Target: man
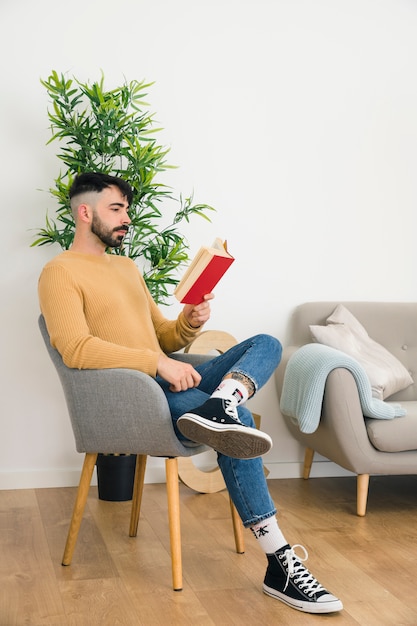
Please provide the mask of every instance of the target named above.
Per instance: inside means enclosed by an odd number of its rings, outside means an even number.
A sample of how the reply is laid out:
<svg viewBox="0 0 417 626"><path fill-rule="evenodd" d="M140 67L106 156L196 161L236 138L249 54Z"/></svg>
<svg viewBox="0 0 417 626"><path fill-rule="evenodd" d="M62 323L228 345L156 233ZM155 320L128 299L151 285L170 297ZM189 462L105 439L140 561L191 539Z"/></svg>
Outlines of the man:
<svg viewBox="0 0 417 626"><path fill-rule="evenodd" d="M201 304L185 306L175 321L166 319L155 304L138 269L130 258L106 253L107 249L120 247L130 225L129 208L132 198L132 189L128 183L119 178L97 173L86 173L78 176L71 187L70 196L76 227L72 248L60 254L45 266L39 279L39 300L53 346L58 350L67 366L82 369L127 368L140 370L155 378L166 394L178 438L207 444L217 451L219 465L230 495L245 526L250 529L267 556L268 565L263 587L264 592L299 610L312 613L327 613L343 609L341 601L324 589L304 566L308 554L298 557L285 539L277 523L276 510L269 493L260 456L269 450L272 444L270 437L255 428L252 416L244 403L268 380L280 361L281 345L274 337L262 334L252 337L196 368L167 356L186 345L199 333L210 316L210 304L213 294L207 294Z"/></svg>

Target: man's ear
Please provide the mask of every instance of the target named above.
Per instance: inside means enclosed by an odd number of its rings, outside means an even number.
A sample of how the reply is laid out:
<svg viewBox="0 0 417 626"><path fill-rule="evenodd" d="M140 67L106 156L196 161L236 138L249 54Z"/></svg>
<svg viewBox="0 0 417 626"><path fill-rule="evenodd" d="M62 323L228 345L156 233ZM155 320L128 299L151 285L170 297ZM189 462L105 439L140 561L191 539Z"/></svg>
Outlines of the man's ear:
<svg viewBox="0 0 417 626"><path fill-rule="evenodd" d="M77 209L77 215L79 220L83 222L89 222L90 220L91 212L91 208L89 205L85 204L80 204Z"/></svg>

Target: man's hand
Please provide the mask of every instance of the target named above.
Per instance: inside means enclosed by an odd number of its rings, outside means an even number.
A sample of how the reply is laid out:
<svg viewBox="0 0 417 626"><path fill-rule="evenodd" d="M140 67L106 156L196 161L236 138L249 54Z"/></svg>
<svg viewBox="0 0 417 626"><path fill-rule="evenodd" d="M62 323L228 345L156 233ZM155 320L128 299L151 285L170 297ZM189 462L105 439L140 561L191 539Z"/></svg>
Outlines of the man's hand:
<svg viewBox="0 0 417 626"><path fill-rule="evenodd" d="M157 374L166 381L170 383L170 390L174 392L184 391L190 388L198 386L201 380L200 374L195 370L191 364L170 358L164 354L160 354L157 367Z"/></svg>
<svg viewBox="0 0 417 626"><path fill-rule="evenodd" d="M197 305L186 304L183 309L183 312L188 321L191 326L197 328L203 325L210 317L211 310L209 301L214 298L214 294L211 293L204 296L204 301Z"/></svg>

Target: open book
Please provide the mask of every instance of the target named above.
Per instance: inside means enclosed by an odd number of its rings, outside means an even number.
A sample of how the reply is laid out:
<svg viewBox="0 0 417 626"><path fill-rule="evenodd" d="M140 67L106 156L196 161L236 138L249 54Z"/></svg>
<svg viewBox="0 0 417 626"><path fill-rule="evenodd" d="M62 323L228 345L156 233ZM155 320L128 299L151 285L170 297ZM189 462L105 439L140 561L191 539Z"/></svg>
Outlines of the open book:
<svg viewBox="0 0 417 626"><path fill-rule="evenodd" d="M206 294L210 293L233 262L234 258L228 253L226 243L217 237L211 247L201 247L174 291L175 296L180 302L188 304L198 304L202 302Z"/></svg>

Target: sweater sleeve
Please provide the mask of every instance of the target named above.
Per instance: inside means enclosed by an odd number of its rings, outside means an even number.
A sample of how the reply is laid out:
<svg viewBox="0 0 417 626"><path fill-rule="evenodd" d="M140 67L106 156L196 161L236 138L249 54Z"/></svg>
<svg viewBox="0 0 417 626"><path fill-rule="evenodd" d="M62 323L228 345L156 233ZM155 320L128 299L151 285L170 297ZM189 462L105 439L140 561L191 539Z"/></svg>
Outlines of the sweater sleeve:
<svg viewBox="0 0 417 626"><path fill-rule="evenodd" d="M60 352L64 362L68 367L80 369L97 369L120 368L136 369L155 377L157 372L157 364L161 350L157 343L146 341L143 346L130 347L127 340L122 337L107 338L92 330L90 322L86 318L86 305L83 291L71 275L65 268L55 265L44 269L40 277L38 289L41 311L45 318L52 346ZM142 323L138 314L138 326Z"/></svg>
<svg viewBox="0 0 417 626"><path fill-rule="evenodd" d="M167 354L174 352L181 349L191 342L195 337L199 335L201 331L200 327L196 328L191 326L182 311L176 320L169 320L163 316L160 310L153 300L147 288L145 286L148 296L149 307L151 312L152 321L158 340L160 346L163 352Z"/></svg>

